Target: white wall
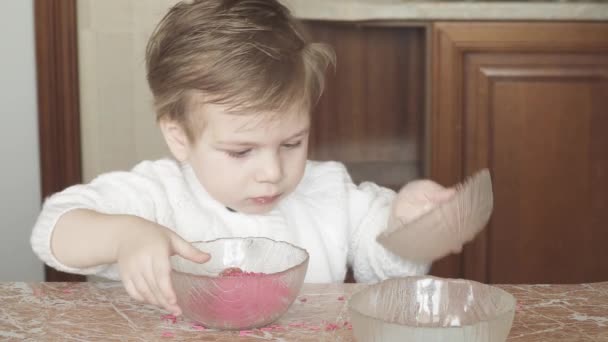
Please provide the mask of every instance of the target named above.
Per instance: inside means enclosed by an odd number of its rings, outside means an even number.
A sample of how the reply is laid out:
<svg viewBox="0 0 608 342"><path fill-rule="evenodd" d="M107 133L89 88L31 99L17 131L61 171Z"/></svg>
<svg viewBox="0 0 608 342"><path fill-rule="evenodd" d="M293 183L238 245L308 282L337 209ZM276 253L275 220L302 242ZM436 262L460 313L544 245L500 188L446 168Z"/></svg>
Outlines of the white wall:
<svg viewBox="0 0 608 342"><path fill-rule="evenodd" d="M78 17L79 83L83 181L88 182L103 172L129 169L142 160L153 160L170 155L156 123L152 95L147 85L144 58L147 41L156 24L177 0L77 0Z"/></svg>
<svg viewBox="0 0 608 342"><path fill-rule="evenodd" d="M43 279L43 265L32 252L29 241L30 232L40 209L40 180L37 123L37 108L34 43L33 0L0 0L0 154L2 158L0 164L0 281L39 281Z"/></svg>

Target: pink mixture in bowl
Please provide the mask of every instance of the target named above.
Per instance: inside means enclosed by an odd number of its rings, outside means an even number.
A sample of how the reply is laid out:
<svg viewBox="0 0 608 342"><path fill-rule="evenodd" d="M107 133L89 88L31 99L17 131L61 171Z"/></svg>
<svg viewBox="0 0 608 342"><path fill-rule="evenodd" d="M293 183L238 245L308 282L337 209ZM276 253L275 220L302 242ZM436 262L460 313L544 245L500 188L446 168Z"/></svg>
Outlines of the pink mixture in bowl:
<svg viewBox="0 0 608 342"><path fill-rule="evenodd" d="M239 326L248 325L252 317L269 317L289 307L291 296L298 296L281 279L281 275L275 275L258 272L245 272L237 268L228 268L222 272L214 282L214 288L198 289L193 289L189 299L184 305L184 311L199 311L196 309L205 308L198 318L202 321L224 321Z"/></svg>

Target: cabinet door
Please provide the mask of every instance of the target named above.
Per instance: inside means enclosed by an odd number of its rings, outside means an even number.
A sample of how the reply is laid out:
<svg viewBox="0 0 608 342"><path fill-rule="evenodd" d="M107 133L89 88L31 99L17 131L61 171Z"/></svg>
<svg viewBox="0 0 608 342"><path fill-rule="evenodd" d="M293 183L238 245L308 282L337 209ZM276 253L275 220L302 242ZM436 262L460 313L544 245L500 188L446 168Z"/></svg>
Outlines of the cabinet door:
<svg viewBox="0 0 608 342"><path fill-rule="evenodd" d="M435 274L464 277L492 283L566 283L608 280L608 24L576 23L438 23L434 27L431 135L431 176L443 183L452 184L481 168L488 167L493 177L495 208L489 226L457 257L451 257L437 263Z"/></svg>
<svg viewBox="0 0 608 342"><path fill-rule="evenodd" d="M340 23L308 21L307 26L314 40L330 44L337 54L336 72L328 72L325 92L315 109L310 141L311 158L319 160L339 160L345 163L355 182L373 181L383 186L398 189L407 182L419 177L423 170L424 158L424 121L426 107L425 98L426 77L425 73L426 59L425 41L426 29L421 27L397 27L367 26L357 23Z"/></svg>

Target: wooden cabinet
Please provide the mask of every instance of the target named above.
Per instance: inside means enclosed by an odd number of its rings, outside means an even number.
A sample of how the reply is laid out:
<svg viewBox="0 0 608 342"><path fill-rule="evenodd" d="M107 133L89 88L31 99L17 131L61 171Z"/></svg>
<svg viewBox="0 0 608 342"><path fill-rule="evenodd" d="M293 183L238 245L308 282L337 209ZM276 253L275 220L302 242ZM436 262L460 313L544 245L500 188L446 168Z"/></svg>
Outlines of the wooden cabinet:
<svg viewBox="0 0 608 342"><path fill-rule="evenodd" d="M337 68L327 72L325 92L315 109L310 141L310 157L317 160L339 160L345 163L355 182L372 181L397 190L405 183L421 176L425 160L424 145L420 143L424 138L424 122L426 107L426 31L424 27L395 27L312 21L306 25L314 40L330 44L337 56Z"/></svg>
<svg viewBox="0 0 608 342"><path fill-rule="evenodd" d="M431 137L431 161L430 176L443 184L453 184L481 168L488 167L493 177L495 208L489 226L458 256L449 257L435 264L432 272L441 276L462 277L493 283L572 283L608 280L608 24L578 23L437 23L433 26Z"/></svg>
<svg viewBox="0 0 608 342"><path fill-rule="evenodd" d="M572 283L608 280L608 114L608 23L528 23L454 22L404 26L400 24L308 22L314 39L332 44L338 55L337 72L329 74L326 92L316 111L315 125L311 139L311 152L314 159L336 159L346 162L356 181L370 180L395 189L415 177L429 177L446 185L455 184L485 166L491 170L494 186L495 208L490 224L460 255L447 257L433 265L432 274L447 277L460 277L492 283Z"/></svg>

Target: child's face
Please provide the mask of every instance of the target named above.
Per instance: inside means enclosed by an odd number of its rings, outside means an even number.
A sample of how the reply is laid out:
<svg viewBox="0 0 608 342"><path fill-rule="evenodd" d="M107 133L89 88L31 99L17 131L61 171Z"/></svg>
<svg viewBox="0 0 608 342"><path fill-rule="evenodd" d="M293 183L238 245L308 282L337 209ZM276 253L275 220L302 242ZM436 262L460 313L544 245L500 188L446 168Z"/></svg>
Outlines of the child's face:
<svg viewBox="0 0 608 342"><path fill-rule="evenodd" d="M200 182L212 197L226 206L240 212L252 214L266 213L276 206L279 200L293 191L302 178L306 164L309 132L309 113L297 109L270 117L269 115L240 115L227 113L225 107L218 105L206 105L204 116L205 128L196 143L190 146L190 152L187 160L193 168Z"/></svg>

